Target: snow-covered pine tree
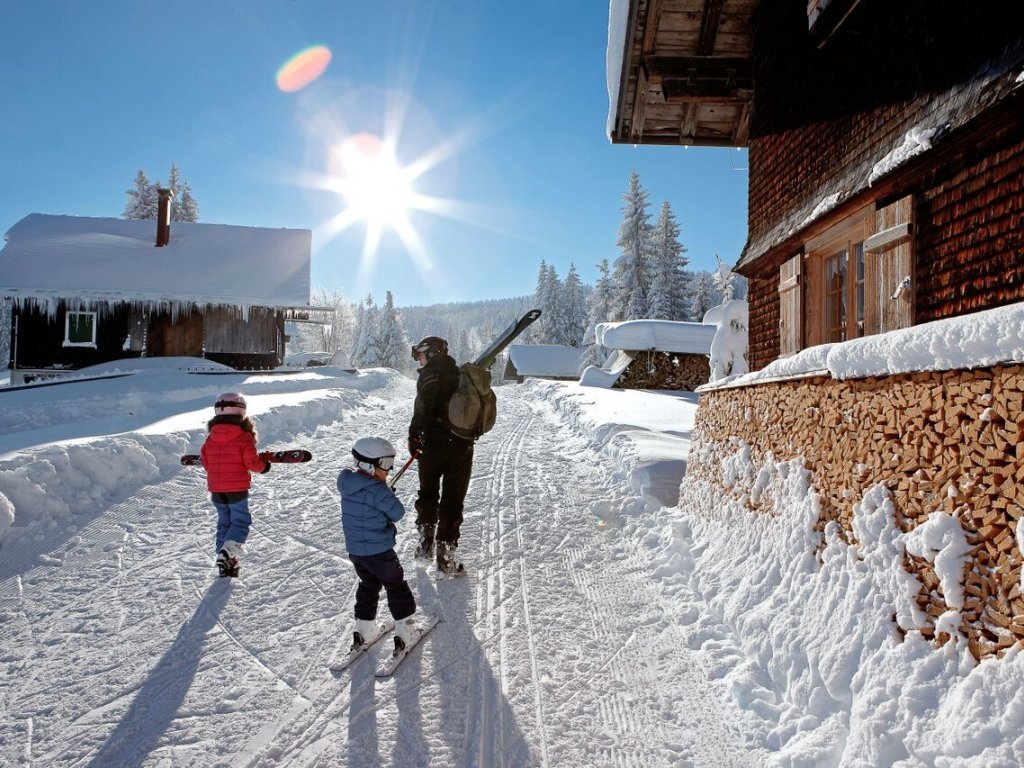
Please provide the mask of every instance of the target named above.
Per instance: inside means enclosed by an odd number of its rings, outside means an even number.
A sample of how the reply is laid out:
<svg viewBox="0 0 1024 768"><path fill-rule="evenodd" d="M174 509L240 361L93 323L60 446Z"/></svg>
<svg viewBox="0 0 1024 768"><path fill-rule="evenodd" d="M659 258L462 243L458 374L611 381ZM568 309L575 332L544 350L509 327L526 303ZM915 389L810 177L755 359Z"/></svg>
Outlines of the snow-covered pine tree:
<svg viewBox="0 0 1024 768"><path fill-rule="evenodd" d="M403 372L409 368L410 356L410 344L402 323L401 318L395 307L392 293L389 289L386 293L386 299L380 315L379 329L375 341L378 361L376 365L393 368L398 371Z"/></svg>
<svg viewBox="0 0 1024 768"><path fill-rule="evenodd" d="M561 303L562 283L553 264L548 266L546 278L544 282L543 293L537 304L542 311L541 321L546 317L547 321L544 326L544 335L542 343L549 344L561 344L565 334L564 327L564 320Z"/></svg>
<svg viewBox="0 0 1024 768"><path fill-rule="evenodd" d="M522 339L523 343L536 344L545 343L547 333L546 328L549 320L543 304L546 291L546 286L548 278L548 270L546 260L542 259L538 272L533 299L534 306L542 310L541 317L527 329Z"/></svg>
<svg viewBox="0 0 1024 768"><path fill-rule="evenodd" d="M573 262L571 261L569 270L563 284L560 303L561 335L559 343L574 347L581 346L588 319L588 314L584 289Z"/></svg>
<svg viewBox="0 0 1024 768"><path fill-rule="evenodd" d="M690 319L694 322L702 322L704 316L708 310L712 308L715 304L712 294L712 287L710 274L706 271L702 271L697 274L693 284L693 290L691 298L690 311Z"/></svg>
<svg viewBox="0 0 1024 768"><path fill-rule="evenodd" d="M735 296L735 290L734 283L736 276L729 267L727 267L718 254L714 254L718 265L715 272L712 275L712 282L715 289L721 296L721 303L732 300Z"/></svg>
<svg viewBox="0 0 1024 768"><path fill-rule="evenodd" d="M126 191L128 198L122 215L122 219L135 220L155 219L158 203L156 191L157 187L149 182L144 170L140 168L135 178L133 188Z"/></svg>
<svg viewBox="0 0 1024 768"><path fill-rule="evenodd" d="M380 364L377 358L377 350L375 342L378 333L380 310L376 305L372 294L368 294L364 303L361 321L352 354L352 362L359 367L376 367Z"/></svg>
<svg viewBox="0 0 1024 768"><path fill-rule="evenodd" d="M189 182L184 180L180 192L176 197L176 201L178 220L184 222L194 223L199 221L199 205L192 195Z"/></svg>
<svg viewBox="0 0 1024 768"><path fill-rule="evenodd" d="M608 322L610 317L613 295L613 288L609 271L608 259L604 259L597 265L600 275L589 298L588 324L583 337L583 344L587 347L582 355L579 369L581 373L589 365L601 366L608 355L606 348L596 343L596 326L600 323Z"/></svg>
<svg viewBox="0 0 1024 768"><path fill-rule="evenodd" d="M648 193L641 185L638 173L634 168L631 172L628 191L623 194L623 219L619 229L617 244L623 253L614 262L613 279L615 290L612 318L616 320L644 319L648 316L652 258L652 229L647 211Z"/></svg>
<svg viewBox="0 0 1024 768"><path fill-rule="evenodd" d="M687 320L689 307L687 306L688 278L685 268L689 262L685 256L686 248L679 242L680 228L668 201L664 201L653 234L653 252L654 278L651 285L649 317L653 319L676 320Z"/></svg>

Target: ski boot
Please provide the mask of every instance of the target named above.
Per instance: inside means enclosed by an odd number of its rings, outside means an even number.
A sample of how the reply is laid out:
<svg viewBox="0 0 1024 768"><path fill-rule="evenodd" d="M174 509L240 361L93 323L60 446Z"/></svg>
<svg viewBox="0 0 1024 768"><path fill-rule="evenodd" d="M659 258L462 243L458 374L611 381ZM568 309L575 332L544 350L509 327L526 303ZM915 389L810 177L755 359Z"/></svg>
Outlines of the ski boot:
<svg viewBox="0 0 1024 768"><path fill-rule="evenodd" d="M434 539L435 531L435 525L418 525L417 530L419 534L419 540L414 555L417 560L422 560L429 561L434 558L435 543Z"/></svg>
<svg viewBox="0 0 1024 768"><path fill-rule="evenodd" d="M382 633L382 627L375 619L367 620L356 619L353 631L353 642L350 648L350 652L355 652L373 643Z"/></svg>
<svg viewBox="0 0 1024 768"><path fill-rule="evenodd" d="M465 568L462 562L458 559L457 552L457 544L450 542L436 541L436 562L438 570L447 575L452 576L459 576L465 574Z"/></svg>
<svg viewBox="0 0 1024 768"><path fill-rule="evenodd" d="M239 558L241 546L238 542L230 541L225 543L223 548L219 551L216 562L221 577L238 577L240 568Z"/></svg>

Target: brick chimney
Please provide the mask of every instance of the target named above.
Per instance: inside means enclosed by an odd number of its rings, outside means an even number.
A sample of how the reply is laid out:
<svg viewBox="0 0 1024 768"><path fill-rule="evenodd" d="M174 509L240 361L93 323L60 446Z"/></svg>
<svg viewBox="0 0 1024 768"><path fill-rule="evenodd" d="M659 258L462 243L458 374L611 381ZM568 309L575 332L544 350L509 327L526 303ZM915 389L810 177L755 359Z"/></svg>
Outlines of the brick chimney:
<svg viewBox="0 0 1024 768"><path fill-rule="evenodd" d="M170 239L170 206L171 190L164 188L158 188L159 203L158 206L156 247L161 247L167 245Z"/></svg>

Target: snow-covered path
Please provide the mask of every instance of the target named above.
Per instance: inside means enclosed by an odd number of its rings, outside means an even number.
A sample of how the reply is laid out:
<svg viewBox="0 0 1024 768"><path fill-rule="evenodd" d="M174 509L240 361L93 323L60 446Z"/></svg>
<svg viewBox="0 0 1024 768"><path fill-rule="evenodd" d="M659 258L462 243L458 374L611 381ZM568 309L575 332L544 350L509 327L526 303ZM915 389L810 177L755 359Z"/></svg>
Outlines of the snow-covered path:
<svg viewBox="0 0 1024 768"><path fill-rule="evenodd" d="M759 757L742 735L751 715L715 692L699 654L689 651L680 627L678 643L666 642L679 618L666 606L644 543L601 521L591 507L621 493L612 461L563 424L547 402L531 402L529 388L503 387L499 425L478 444L460 550L471 572L466 579L442 580L412 560L415 475L411 472L398 486L410 514L399 526L399 553L421 608L443 619L391 681L374 679L374 660L387 650L389 640L344 673L331 673L326 663L347 647L356 580L342 548L335 479L355 436L380 433L402 448L414 385L400 378L381 390L361 394L341 421L317 426L294 441L311 448L317 460L302 466L281 465L254 481L254 526L239 581L216 579L212 561L213 515L200 470L185 469L92 517L70 539L57 537L42 557L19 557L17 546L5 549L8 564L0 564L0 605L3 621L0 763L34 765L293 765L618 766L755 765Z"/></svg>

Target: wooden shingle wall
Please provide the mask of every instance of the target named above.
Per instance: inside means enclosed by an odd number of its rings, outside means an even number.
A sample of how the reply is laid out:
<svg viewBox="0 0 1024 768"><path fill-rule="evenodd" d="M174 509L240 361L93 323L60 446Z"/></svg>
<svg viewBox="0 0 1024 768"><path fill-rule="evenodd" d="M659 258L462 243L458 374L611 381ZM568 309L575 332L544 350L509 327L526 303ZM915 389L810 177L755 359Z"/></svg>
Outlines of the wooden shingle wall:
<svg viewBox="0 0 1024 768"><path fill-rule="evenodd" d="M976 658L988 657L1024 640L1024 596L1020 588L1022 556L1016 542L1016 528L1024 510L1024 364L966 371L929 372L842 382L823 377L702 392L693 438L712 450L691 451L685 482L698 481L720 486L722 495L736 494L722 483L721 460L735 451L737 438L750 446L755 466L770 452L779 460L803 457L822 505L817 530L836 520L848 541L855 541L851 524L855 506L870 488L880 483L890 489L898 523L905 533L928 520L929 515L940 510L957 516L971 546L964 574L965 603L961 627ZM948 609L934 569L927 560L907 555L903 565L923 583L918 602L929 618L922 632L942 644L949 638L935 633L934 621ZM752 509L762 508L743 498Z"/></svg>

